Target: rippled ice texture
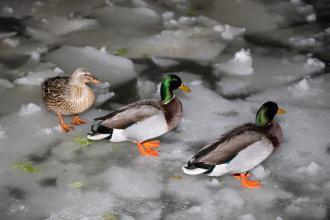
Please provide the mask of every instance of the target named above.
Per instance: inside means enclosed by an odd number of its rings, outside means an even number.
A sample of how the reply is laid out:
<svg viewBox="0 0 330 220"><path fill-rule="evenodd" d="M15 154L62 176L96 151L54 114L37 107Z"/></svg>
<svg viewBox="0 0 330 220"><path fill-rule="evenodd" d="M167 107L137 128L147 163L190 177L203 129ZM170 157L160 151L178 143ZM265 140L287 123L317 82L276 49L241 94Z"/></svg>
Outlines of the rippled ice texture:
<svg viewBox="0 0 330 220"><path fill-rule="evenodd" d="M62 220L125 220L190 219L194 220L237 219L243 220L266 219L329 219L330 183L330 144L329 133L330 125L329 30L322 10L301 1L249 0L239 1L217 0L106 0L87 1L75 0L54 0L46 1L2 0L0 7L0 219L13 220L37 220L41 219ZM254 121L256 111L263 102L273 100L288 111L286 115L277 117L284 130L284 142L272 156L250 173L262 182L264 188L256 190L242 188L237 180L229 176L215 178L204 176L185 176L180 169L200 148L226 131L242 123ZM175 93L183 103L184 116L179 126L173 131L161 137L160 156L156 158L141 157L133 143L110 143L106 141L95 142L89 145L83 138L89 130L93 119L125 104L145 98L159 98L160 80L168 73L178 74L193 91L189 94ZM106 83L94 88L98 96L97 103L81 117L90 122L67 134L62 133L54 114L47 111L41 100L40 84L48 77L70 74L77 67L85 67Z"/></svg>

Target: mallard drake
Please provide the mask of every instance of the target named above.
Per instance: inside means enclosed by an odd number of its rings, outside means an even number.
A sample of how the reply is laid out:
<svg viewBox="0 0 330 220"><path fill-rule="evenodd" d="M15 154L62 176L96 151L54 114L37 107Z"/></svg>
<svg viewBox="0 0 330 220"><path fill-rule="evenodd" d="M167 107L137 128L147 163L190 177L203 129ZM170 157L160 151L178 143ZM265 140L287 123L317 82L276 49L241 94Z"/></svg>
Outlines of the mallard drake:
<svg viewBox="0 0 330 220"><path fill-rule="evenodd" d="M158 156L158 151L153 149L161 145L159 141L146 141L162 135L168 132L177 126L182 116L182 105L180 101L173 93L174 90L179 88L185 92L190 92L190 89L182 83L182 80L177 76L172 74L167 76L166 76L162 82L160 92L161 100L152 99L135 102L120 108L104 116L93 119L97 122L91 128L92 133L87 136L89 139L94 140L107 139L113 142L119 142L130 141L135 142L141 155Z"/></svg>
<svg viewBox="0 0 330 220"><path fill-rule="evenodd" d="M92 83L96 84L101 83L91 73L82 68L79 68L73 72L71 76L58 76L46 79L42 85L42 98L48 109L56 113L61 125L62 129L66 132L74 129L74 127L65 123L62 115L73 115L72 122L73 125L79 125L87 123L79 117L78 114L82 113L91 107L95 100L95 96L94 91L85 83Z"/></svg>
<svg viewBox="0 0 330 220"><path fill-rule="evenodd" d="M247 172L261 163L279 146L282 141L282 130L280 125L273 120L276 114L286 114L285 110L278 107L276 103L270 101L263 104L257 112L255 123L247 123L233 129L224 134L219 138L203 147L187 164L183 166L183 172L190 175L206 174L210 176L220 176L229 173L238 179L240 179L243 187L252 188L257 188L261 187L260 181L252 181L247 178L251 175Z"/></svg>

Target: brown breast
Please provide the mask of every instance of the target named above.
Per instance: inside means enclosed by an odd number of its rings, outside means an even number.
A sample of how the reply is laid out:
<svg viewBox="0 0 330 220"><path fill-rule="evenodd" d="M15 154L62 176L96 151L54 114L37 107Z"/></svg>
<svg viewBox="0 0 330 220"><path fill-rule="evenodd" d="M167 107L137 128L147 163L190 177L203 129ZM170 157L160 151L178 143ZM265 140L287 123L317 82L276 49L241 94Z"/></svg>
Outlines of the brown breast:
<svg viewBox="0 0 330 220"><path fill-rule="evenodd" d="M165 116L168 127L169 131L170 130L177 126L180 121L180 120L182 117L182 105L179 99L175 97L168 103L163 105L164 111Z"/></svg>

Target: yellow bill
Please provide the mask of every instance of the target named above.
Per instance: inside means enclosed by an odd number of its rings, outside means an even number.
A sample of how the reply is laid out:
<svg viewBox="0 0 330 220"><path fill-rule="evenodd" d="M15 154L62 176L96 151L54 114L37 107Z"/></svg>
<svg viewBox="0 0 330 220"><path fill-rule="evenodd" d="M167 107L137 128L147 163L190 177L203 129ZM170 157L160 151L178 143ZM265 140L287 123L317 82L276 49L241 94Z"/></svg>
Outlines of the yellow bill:
<svg viewBox="0 0 330 220"><path fill-rule="evenodd" d="M190 88L183 84L180 84L182 85L178 88L185 92L189 92L187 93L191 92Z"/></svg>
<svg viewBox="0 0 330 220"><path fill-rule="evenodd" d="M286 111L284 109L280 108L278 108L277 114L280 115L282 115L286 113Z"/></svg>

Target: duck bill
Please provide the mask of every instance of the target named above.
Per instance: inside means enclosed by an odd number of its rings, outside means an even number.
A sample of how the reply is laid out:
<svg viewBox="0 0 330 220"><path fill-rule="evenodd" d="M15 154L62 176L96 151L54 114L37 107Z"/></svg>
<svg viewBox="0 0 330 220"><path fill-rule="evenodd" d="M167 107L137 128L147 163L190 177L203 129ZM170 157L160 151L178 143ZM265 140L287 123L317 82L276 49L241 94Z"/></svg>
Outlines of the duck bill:
<svg viewBox="0 0 330 220"><path fill-rule="evenodd" d="M190 88L187 86L183 84L180 84L182 85L178 88L181 89L183 91L188 93L191 92Z"/></svg>
<svg viewBox="0 0 330 220"><path fill-rule="evenodd" d="M277 114L280 115L282 115L286 113L286 111L284 109L280 108L278 108Z"/></svg>
<svg viewBox="0 0 330 220"><path fill-rule="evenodd" d="M94 84L99 84L103 83L99 80L95 78L91 79L91 82Z"/></svg>

